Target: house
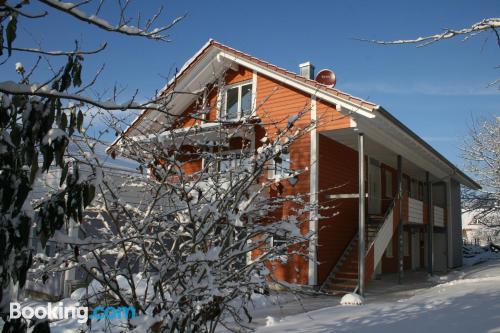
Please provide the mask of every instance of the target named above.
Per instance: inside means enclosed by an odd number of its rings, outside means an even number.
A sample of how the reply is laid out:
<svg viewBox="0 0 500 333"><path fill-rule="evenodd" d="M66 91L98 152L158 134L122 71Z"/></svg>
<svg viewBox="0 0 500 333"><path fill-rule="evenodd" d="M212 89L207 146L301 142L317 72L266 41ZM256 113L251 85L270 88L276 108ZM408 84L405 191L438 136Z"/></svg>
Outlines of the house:
<svg viewBox="0 0 500 333"><path fill-rule="evenodd" d="M239 118L247 116L241 105L250 103L257 117L265 109L269 118L281 119L292 115L305 105L309 105L306 121L318 121L318 126L307 135L294 142L288 153L293 168L309 170L299 176L296 185L286 187L287 194L308 192L314 207L320 207L323 202L336 201L336 214L328 214L316 208L309 213L308 230L316 235L316 241L308 244L309 254L317 259L318 264L303 258L295 258L275 269L275 277L289 282L336 292L358 291L363 294L365 283L377 275L388 273L402 274L407 270L445 271L462 265L462 243L460 186L478 189L479 185L457 168L427 143L382 107L320 83L314 80L314 68L311 63L302 63L299 74L281 68L210 39L183 67L163 92L172 90L194 92L174 95L170 114L180 115L189 113L199 91L223 73L225 88L208 96L211 108L201 122L208 127L216 124L219 118ZM148 110L138 117L125 132L124 136L132 137L150 133L160 133L164 115L154 110ZM111 145L110 150L120 150L119 138ZM324 215L332 216L325 219L319 219Z"/></svg>

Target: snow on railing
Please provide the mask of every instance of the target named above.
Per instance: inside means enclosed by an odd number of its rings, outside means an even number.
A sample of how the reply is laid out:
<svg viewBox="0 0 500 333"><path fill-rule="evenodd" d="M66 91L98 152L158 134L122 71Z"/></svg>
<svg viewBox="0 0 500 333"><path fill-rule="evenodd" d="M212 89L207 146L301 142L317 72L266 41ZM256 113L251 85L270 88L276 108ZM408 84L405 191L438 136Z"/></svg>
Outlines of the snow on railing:
<svg viewBox="0 0 500 333"><path fill-rule="evenodd" d="M398 226L399 222L399 211L401 202L400 195L397 195L391 204L385 216L384 221L375 238L369 247L366 253L365 260L366 274L365 276L367 280L370 279L380 261Z"/></svg>
<svg viewBox="0 0 500 333"><path fill-rule="evenodd" d="M423 210L424 206L422 201L416 199L410 198L408 198L408 222L410 223L414 223L423 224L424 220L423 219Z"/></svg>
<svg viewBox="0 0 500 333"><path fill-rule="evenodd" d="M434 226L444 227L445 223L444 222L444 218L445 214L444 213L444 209L440 207L436 206L433 207L433 212Z"/></svg>

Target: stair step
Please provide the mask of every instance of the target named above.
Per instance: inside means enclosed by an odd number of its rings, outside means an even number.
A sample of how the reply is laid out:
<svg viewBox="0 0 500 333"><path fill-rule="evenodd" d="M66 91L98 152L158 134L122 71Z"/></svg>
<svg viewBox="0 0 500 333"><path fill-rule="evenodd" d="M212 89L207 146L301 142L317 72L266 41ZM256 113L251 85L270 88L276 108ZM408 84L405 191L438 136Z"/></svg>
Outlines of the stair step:
<svg viewBox="0 0 500 333"><path fill-rule="evenodd" d="M344 286L349 287L353 286L356 287L358 282L357 279L340 279L337 278L333 279L331 284L329 285L340 286Z"/></svg>
<svg viewBox="0 0 500 333"><path fill-rule="evenodd" d="M337 290L331 289L333 290L328 290L328 291L331 295L338 296L343 296L349 293L353 292L354 291Z"/></svg>
<svg viewBox="0 0 500 333"><path fill-rule="evenodd" d="M357 287L357 284L351 285L333 284L332 284L328 286L329 288L327 289L332 290L337 290L351 292Z"/></svg>
<svg viewBox="0 0 500 333"><path fill-rule="evenodd" d="M335 274L335 278L341 279L345 278L350 279L357 279L358 277L358 273L356 272L344 272L342 271Z"/></svg>

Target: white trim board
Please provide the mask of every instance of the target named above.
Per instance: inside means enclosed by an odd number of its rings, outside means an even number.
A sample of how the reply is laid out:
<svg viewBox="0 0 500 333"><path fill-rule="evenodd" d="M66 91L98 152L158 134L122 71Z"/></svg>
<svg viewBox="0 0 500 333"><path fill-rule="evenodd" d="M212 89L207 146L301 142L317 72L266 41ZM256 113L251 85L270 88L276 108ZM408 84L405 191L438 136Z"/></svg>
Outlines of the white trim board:
<svg viewBox="0 0 500 333"><path fill-rule="evenodd" d="M309 260L308 265L308 284L312 286L317 285L317 248L318 226L318 199L319 181L318 176L319 172L318 149L318 134L316 126L310 132L310 191L310 199L311 209L309 215L309 233L314 237L309 240L309 256L315 260ZM315 122L317 119L317 113L316 98L313 94L311 97L311 122Z"/></svg>

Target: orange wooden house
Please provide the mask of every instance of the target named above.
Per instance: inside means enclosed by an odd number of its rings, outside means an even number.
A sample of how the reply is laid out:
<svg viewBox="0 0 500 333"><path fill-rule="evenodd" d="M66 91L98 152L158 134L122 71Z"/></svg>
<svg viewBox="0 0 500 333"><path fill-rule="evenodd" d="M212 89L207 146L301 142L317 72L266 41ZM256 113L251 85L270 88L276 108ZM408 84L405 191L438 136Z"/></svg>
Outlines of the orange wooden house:
<svg viewBox="0 0 500 333"><path fill-rule="evenodd" d="M309 63L301 64L299 74L283 69L210 39L181 69L175 78L175 90L195 92L212 83L219 74L224 72L225 88L208 96L212 108L205 120L207 127L216 124L219 117L237 119L248 116L248 110L265 110L268 118L283 119L308 105L309 111L300 121L318 121L318 126L294 143L288 151L291 169L309 169L300 175L296 184L284 188L287 194L308 193L312 204L335 201L335 213L311 210L305 231L317 234L316 241L308 244L309 254L317 259L318 264L300 257L291 258L274 272L275 277L291 283L301 284L336 292L364 291L364 284L375 276L386 273L401 273L405 270L445 271L462 265L462 245L460 189L462 185L476 190L480 186L382 107L319 83L313 79L314 67ZM162 115L153 111L145 111L123 134L132 137L147 132L156 133L161 132ZM190 112L197 94L177 94L170 113L181 115ZM110 149L119 149L119 138ZM321 216L335 215L325 219L317 219ZM171 83L164 90L174 89ZM196 168L196 162L188 167Z"/></svg>

